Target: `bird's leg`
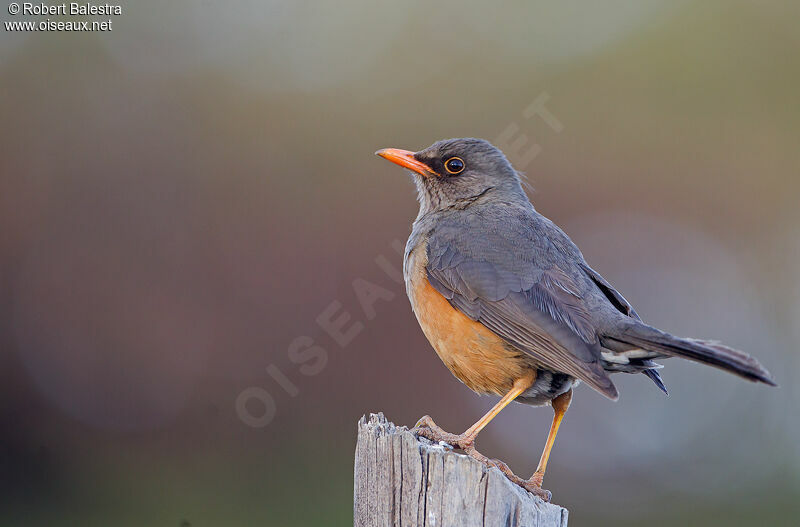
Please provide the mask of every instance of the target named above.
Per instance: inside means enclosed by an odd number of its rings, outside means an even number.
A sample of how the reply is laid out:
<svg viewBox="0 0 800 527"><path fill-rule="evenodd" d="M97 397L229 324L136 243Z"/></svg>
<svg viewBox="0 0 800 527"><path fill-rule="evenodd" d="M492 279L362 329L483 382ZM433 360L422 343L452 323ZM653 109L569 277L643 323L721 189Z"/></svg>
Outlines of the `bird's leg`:
<svg viewBox="0 0 800 527"><path fill-rule="evenodd" d="M554 415L547 440L538 465L536 470L529 480L521 482L521 486L527 490L549 501L550 496L550 492L542 489L543 478L552 448L559 428L562 420L570 404L572 396L572 389L553 399L552 404Z"/></svg>
<svg viewBox="0 0 800 527"><path fill-rule="evenodd" d="M475 440L479 432L504 408L517 397L529 389L534 383L536 376L535 371L532 371L515 381L512 388L495 406L473 425L462 434L457 435L446 432L436 425L430 417L426 415L418 421L412 432L436 442L442 441L463 450L472 457L484 463L494 465L498 463L489 460L475 449Z"/></svg>

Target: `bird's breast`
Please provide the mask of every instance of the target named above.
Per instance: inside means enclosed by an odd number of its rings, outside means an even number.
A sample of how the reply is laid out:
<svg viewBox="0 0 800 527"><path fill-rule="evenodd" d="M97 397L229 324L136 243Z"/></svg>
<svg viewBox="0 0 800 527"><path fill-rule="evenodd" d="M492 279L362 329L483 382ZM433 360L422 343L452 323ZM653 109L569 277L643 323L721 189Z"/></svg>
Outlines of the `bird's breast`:
<svg viewBox="0 0 800 527"><path fill-rule="evenodd" d="M407 250L404 266L407 293L417 319L425 335L442 361L454 375L475 392L503 395L510 390L515 380L537 366L530 357L511 345L480 323L471 319L452 306L428 281L426 269L427 261L426 248L424 241Z"/></svg>

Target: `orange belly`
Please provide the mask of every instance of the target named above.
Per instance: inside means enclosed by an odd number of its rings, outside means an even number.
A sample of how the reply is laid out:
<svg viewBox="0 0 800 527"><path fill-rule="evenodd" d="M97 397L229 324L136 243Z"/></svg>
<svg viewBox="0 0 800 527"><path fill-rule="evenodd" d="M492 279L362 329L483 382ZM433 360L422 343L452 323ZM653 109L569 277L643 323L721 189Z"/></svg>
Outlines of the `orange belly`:
<svg viewBox="0 0 800 527"><path fill-rule="evenodd" d="M442 361L455 376L472 390L479 393L503 395L510 391L514 382L536 366L528 356L507 343L480 323L474 321L450 305L448 301L429 284L424 269L412 267L412 274L409 278L408 292L415 314L424 333Z"/></svg>

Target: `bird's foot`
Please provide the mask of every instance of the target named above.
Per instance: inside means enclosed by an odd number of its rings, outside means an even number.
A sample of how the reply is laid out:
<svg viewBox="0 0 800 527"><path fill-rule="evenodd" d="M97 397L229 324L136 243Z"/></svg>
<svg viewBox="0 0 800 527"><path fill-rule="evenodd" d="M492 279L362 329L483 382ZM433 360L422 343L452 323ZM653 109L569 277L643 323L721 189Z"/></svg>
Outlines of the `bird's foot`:
<svg viewBox="0 0 800 527"><path fill-rule="evenodd" d="M475 444L475 437L464 434L456 435L445 431L435 424L431 417L426 415L419 420L411 432L435 442L442 442L464 451L467 455L489 467L498 468L509 480L545 501L550 502L552 494L549 490L542 489L543 473L537 472L527 480L516 475L503 461L496 459L491 459L477 451Z"/></svg>
<svg viewBox="0 0 800 527"><path fill-rule="evenodd" d="M548 490L542 488L543 473L536 472L530 479L526 480L514 474L507 464L497 459L492 459L483 462L489 466L497 468L511 481L524 489L534 495L549 503L552 497L552 493Z"/></svg>
<svg viewBox="0 0 800 527"><path fill-rule="evenodd" d="M443 442L469 453L470 449L474 451L475 435L462 434L458 435L447 432L442 429L434 422L430 416L427 415L422 417L411 431L415 435L424 437L435 442Z"/></svg>
<svg viewBox="0 0 800 527"><path fill-rule="evenodd" d="M429 439L436 442L443 442L455 448L463 450L465 454L490 467L500 464L506 465L498 460L492 460L479 452L475 446L475 439L478 434L471 434L465 433L458 435L446 432L435 424L431 417L426 415L420 419L412 430L412 433Z"/></svg>
<svg viewBox="0 0 800 527"><path fill-rule="evenodd" d="M531 477L531 478L521 483L521 486L531 493L541 498L546 502L550 502L552 495L550 491L542 488L543 476L544 476L543 472L536 471Z"/></svg>
<svg viewBox="0 0 800 527"><path fill-rule="evenodd" d="M499 464L494 465L505 474L507 478L530 493L540 498L546 502L550 502L553 494L548 490L542 488L543 473L537 472L533 474L530 479L523 479L512 472L507 465L497 460L492 460Z"/></svg>

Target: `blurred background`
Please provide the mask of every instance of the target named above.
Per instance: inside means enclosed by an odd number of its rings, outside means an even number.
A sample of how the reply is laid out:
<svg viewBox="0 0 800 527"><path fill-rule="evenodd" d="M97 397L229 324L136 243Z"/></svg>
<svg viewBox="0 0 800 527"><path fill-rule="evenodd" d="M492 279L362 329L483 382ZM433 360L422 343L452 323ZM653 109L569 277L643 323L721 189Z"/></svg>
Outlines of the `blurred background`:
<svg viewBox="0 0 800 527"><path fill-rule="evenodd" d="M112 21L112 32L0 32L0 460L0 524L100 526L347 525L352 521L352 466L357 418L380 409L394 422L411 426L425 413L454 433L463 430L496 401L466 390L442 365L420 331L396 275L402 260L392 244L404 243L417 210L411 179L372 153L380 147L420 149L443 137L474 136L495 140L527 175L535 207L564 228L594 267L622 291L646 321L677 334L718 339L754 354L772 371L781 388L752 385L719 371L675 360L665 361L666 398L643 376L616 376L622 397L615 405L583 386L578 389L552 457L546 484L577 525L795 525L800 511L800 356L800 59L799 6L793 2L709 1L445 3L243 1L227 3L182 0L125 2ZM552 411L512 404L481 434L480 449L524 475L534 471ZM381 296L366 310L355 293L366 282ZM2 22L49 18L9 14L2 5ZM345 335L331 335L326 319L343 325ZM525 111L538 101L552 118Z"/></svg>

